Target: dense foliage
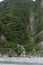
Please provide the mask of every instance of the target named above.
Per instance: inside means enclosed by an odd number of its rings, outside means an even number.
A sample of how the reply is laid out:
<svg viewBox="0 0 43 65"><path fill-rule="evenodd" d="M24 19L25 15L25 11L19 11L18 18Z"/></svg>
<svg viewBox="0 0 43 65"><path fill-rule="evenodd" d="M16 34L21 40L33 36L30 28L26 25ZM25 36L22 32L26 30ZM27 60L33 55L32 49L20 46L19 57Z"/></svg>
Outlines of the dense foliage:
<svg viewBox="0 0 43 65"><path fill-rule="evenodd" d="M0 52L3 54L4 53L8 54L7 53L12 56L12 53L16 52L14 53L19 56L23 51L24 50L25 50L27 54L32 53L34 52L34 48L36 52L39 51L39 45L38 47L39 41L40 43L43 39L40 38L40 32L43 31L43 17L42 19L43 15L42 16L43 12L43 9L41 9L41 5L39 4L41 4L41 0L37 0L34 2L31 0L4 0L4 1L0 3ZM31 28L30 21L31 16L30 16L33 12L34 14L34 20L33 21L35 22L31 23L35 25L33 25L34 29L32 33L30 26Z"/></svg>

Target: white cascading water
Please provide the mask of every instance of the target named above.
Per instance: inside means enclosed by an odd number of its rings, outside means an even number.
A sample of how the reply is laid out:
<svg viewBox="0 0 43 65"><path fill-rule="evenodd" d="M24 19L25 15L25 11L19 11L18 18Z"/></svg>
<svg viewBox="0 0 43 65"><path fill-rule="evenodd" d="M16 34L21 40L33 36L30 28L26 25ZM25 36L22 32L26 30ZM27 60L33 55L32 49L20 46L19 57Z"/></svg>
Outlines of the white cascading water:
<svg viewBox="0 0 43 65"><path fill-rule="evenodd" d="M0 2L2 1L4 0L0 0Z"/></svg>
<svg viewBox="0 0 43 65"><path fill-rule="evenodd" d="M0 61L3 62L3 61L6 62L4 61L9 62L17 62L28 63L43 63L43 57L30 57L32 58L24 57L26 58L20 57L11 57L13 58L5 57L7 58L2 57L1 59L0 57ZM19 59L19 60L18 61L18 59Z"/></svg>

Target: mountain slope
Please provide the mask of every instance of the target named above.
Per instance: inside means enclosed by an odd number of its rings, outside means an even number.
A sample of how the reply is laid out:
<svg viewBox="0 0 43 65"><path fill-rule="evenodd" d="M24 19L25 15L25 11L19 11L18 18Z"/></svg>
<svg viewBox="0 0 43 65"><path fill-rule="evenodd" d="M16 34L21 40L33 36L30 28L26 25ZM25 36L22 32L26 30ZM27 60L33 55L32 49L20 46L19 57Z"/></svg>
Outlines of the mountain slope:
<svg viewBox="0 0 43 65"><path fill-rule="evenodd" d="M34 54L34 52L38 53L40 48L39 45L40 42L43 42L43 3L42 2L43 0L37 0L34 2L31 0L4 0L4 1L0 3L0 50L2 54L6 54L6 53L10 55L13 53L17 54L18 56L24 51L26 51L26 54L30 54L28 53Z"/></svg>

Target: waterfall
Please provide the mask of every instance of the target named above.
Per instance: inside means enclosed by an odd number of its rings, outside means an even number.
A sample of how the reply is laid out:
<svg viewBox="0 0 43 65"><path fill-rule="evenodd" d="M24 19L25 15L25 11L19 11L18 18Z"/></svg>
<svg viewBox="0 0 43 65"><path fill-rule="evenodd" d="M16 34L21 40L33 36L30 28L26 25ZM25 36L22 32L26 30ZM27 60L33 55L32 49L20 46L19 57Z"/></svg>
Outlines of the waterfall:
<svg viewBox="0 0 43 65"><path fill-rule="evenodd" d="M34 24L35 26L34 15L35 15L34 12L30 12L30 27L32 34L33 37L34 33Z"/></svg>

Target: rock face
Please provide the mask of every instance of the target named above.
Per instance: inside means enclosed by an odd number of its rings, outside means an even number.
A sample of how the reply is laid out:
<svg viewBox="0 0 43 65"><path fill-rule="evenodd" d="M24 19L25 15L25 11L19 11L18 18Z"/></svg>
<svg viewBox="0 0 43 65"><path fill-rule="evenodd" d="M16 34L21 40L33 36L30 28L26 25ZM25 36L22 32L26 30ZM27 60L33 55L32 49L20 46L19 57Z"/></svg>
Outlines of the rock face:
<svg viewBox="0 0 43 65"><path fill-rule="evenodd" d="M40 44L40 49L42 53L43 51L43 29L39 34L41 41L39 44ZM43 0L42 0L41 5L41 11L42 17L41 15L42 22L43 20ZM41 23L43 24L43 22Z"/></svg>
<svg viewBox="0 0 43 65"><path fill-rule="evenodd" d="M42 9L43 7L43 0L42 0L41 7Z"/></svg>
<svg viewBox="0 0 43 65"><path fill-rule="evenodd" d="M43 56L43 41L39 43L40 49L40 55Z"/></svg>
<svg viewBox="0 0 43 65"><path fill-rule="evenodd" d="M43 41L41 42L40 42L39 46L40 44L40 48L43 52Z"/></svg>

